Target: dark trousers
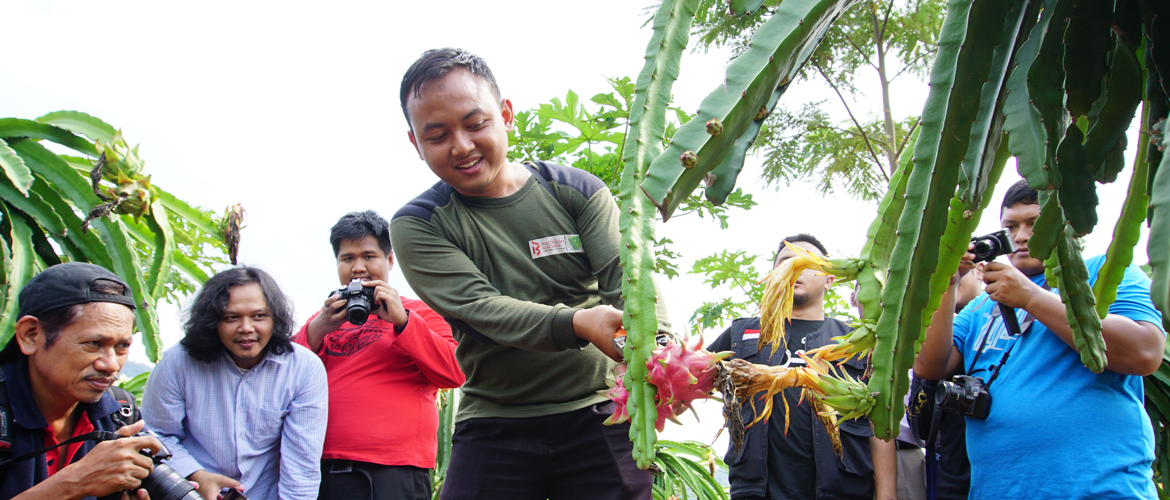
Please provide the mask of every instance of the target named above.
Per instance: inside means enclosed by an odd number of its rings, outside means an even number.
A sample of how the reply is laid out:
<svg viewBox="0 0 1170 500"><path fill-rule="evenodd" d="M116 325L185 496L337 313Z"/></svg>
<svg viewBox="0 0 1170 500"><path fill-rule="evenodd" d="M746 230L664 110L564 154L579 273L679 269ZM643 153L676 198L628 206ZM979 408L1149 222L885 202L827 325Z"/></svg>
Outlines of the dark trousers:
<svg viewBox="0 0 1170 500"><path fill-rule="evenodd" d="M530 500L607 500L650 499L652 478L649 473L638 468L631 455L632 447L629 437L629 423L607 426L601 424L613 411L614 403L608 402L565 413L533 418L474 418L457 423L454 433L451 458L440 498L446 500L485 499Z"/></svg>
<svg viewBox="0 0 1170 500"><path fill-rule="evenodd" d="M322 463L322 473L318 500L431 500L432 485L428 470L412 466L393 466L346 460L324 459Z"/></svg>

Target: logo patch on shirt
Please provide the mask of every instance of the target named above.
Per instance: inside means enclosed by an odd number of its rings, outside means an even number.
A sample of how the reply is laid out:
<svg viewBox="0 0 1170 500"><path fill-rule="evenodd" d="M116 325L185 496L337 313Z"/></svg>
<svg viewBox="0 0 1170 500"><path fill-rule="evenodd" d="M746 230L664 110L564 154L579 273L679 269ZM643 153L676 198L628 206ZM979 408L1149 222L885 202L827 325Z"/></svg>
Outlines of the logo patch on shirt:
<svg viewBox="0 0 1170 500"><path fill-rule="evenodd" d="M745 329L743 336L743 340L759 339L760 335L760 331L758 330Z"/></svg>
<svg viewBox="0 0 1170 500"><path fill-rule="evenodd" d="M348 356L353 355L383 337L383 333L371 328L365 327L356 327L358 328L340 330L327 335L324 340L325 348L326 353L331 356Z"/></svg>
<svg viewBox="0 0 1170 500"><path fill-rule="evenodd" d="M582 253L583 251L580 236L576 234L562 235L551 236L529 241L529 247L532 259L565 253Z"/></svg>

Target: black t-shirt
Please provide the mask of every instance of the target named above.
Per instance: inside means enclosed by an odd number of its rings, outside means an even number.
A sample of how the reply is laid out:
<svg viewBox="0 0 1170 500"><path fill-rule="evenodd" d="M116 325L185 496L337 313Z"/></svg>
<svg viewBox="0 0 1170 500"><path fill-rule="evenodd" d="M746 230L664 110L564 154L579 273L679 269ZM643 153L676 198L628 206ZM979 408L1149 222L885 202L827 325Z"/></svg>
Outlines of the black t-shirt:
<svg viewBox="0 0 1170 500"><path fill-rule="evenodd" d="M768 430L769 440L767 498L773 500L810 500L816 498L816 465L814 453L814 425L820 425L816 419L809 401L800 402L801 388L789 388L773 398L773 407ZM789 356L789 366L800 366L806 363L796 354L805 350L805 337L821 328L825 320L792 320L786 328L787 353L776 352L777 356ZM788 430L785 435L785 412L783 398L787 401L790 414Z"/></svg>

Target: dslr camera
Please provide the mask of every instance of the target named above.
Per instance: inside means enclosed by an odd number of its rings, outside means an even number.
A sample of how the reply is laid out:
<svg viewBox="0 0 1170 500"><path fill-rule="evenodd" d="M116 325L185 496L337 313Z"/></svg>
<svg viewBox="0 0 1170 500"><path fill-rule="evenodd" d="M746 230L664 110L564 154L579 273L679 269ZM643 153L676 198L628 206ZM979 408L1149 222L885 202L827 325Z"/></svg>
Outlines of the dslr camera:
<svg viewBox="0 0 1170 500"><path fill-rule="evenodd" d="M341 300L346 300L346 317L348 322L354 325L363 325L367 320L371 312L377 310L379 306L375 301L375 288L371 286L363 286L361 278L355 278L346 286L330 294L337 293Z"/></svg>
<svg viewBox="0 0 1170 500"><path fill-rule="evenodd" d="M151 456L147 451L140 451L145 455L150 456L153 462L153 468L149 476L141 481L140 489L146 490L151 499L162 500L202 500L202 498L187 479L183 477L163 462L172 456L168 449L161 445L160 451ZM99 500L117 500L121 498L123 492L116 492ZM158 438L151 432L141 432L136 436L152 436ZM130 498L136 498L131 491Z"/></svg>
<svg viewBox="0 0 1170 500"><path fill-rule="evenodd" d="M936 388L935 399L937 408L947 412L983 420L987 418L991 404L991 397L982 378L965 375L954 375L951 381L941 381Z"/></svg>
<svg viewBox="0 0 1170 500"><path fill-rule="evenodd" d="M1010 233L1006 228L983 236L974 237L970 240L973 246L972 251L975 255L974 263L990 261L1001 255L1007 255L1013 253L1015 249Z"/></svg>

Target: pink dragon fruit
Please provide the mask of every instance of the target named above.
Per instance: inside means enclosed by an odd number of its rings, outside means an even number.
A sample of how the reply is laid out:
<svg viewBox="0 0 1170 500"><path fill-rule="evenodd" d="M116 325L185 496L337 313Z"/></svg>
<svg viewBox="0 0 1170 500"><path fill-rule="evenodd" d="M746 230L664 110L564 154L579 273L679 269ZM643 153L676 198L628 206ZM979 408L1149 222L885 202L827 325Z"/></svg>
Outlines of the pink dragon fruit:
<svg viewBox="0 0 1170 500"><path fill-rule="evenodd" d="M615 382L607 382L610 386L608 391L601 392L601 394L609 398L616 403L614 413L602 424L611 425L628 421L630 417L627 411L627 403L630 395L624 386L624 377L626 369L625 363L621 363L615 367L614 371L615 377Z"/></svg>
<svg viewBox="0 0 1170 500"><path fill-rule="evenodd" d="M667 419L678 423L675 417L691 407L693 400L711 398L710 393L713 389L718 372L717 362L731 355L731 351L715 354L702 349L702 337L692 344L686 342L678 343L672 340L656 348L647 362L648 373L647 381L656 387L657 431L663 431ZM625 404L629 396L622 381L625 371L624 362L615 369L617 382L605 395L618 403L614 414L605 422L609 424L623 422L629 419Z"/></svg>

